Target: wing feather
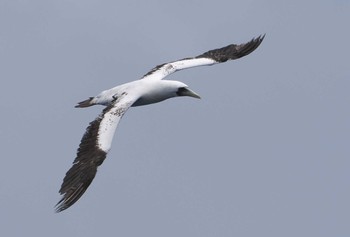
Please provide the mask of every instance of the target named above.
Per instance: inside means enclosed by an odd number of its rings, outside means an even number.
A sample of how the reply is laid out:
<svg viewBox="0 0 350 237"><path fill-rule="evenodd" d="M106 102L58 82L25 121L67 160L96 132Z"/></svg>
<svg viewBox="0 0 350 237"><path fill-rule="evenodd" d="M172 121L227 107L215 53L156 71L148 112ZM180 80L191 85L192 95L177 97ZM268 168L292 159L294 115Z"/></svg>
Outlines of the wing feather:
<svg viewBox="0 0 350 237"><path fill-rule="evenodd" d="M208 51L202 54L195 57L189 58L185 58L177 61L161 64L155 67L143 76L142 79L153 79L160 80L173 73L179 70L200 66L209 66L214 64L221 63L231 60L237 59L247 55L254 51L261 43L266 35L263 35L256 38L254 38L250 41L246 43L237 45L236 44L232 44L225 47Z"/></svg>
<svg viewBox="0 0 350 237"><path fill-rule="evenodd" d="M110 148L113 137L117 126L120 120L129 107L134 103L135 99L126 97L120 97L104 109L102 113L93 121L88 126L77 151L77 155L73 163L73 166L69 169L64 178L59 193L64 196L56 205L56 212L60 212L72 206L85 192L93 180L97 172L97 168L103 163Z"/></svg>

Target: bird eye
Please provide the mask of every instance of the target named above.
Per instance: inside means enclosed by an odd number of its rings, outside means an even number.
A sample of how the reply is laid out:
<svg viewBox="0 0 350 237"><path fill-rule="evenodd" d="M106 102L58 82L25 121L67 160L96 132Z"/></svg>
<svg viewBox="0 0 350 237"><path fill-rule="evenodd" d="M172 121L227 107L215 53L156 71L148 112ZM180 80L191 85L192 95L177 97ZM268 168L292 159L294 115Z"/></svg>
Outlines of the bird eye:
<svg viewBox="0 0 350 237"><path fill-rule="evenodd" d="M187 91L186 87L182 87L178 88L178 89L176 93L178 96L183 96L183 94L186 90Z"/></svg>

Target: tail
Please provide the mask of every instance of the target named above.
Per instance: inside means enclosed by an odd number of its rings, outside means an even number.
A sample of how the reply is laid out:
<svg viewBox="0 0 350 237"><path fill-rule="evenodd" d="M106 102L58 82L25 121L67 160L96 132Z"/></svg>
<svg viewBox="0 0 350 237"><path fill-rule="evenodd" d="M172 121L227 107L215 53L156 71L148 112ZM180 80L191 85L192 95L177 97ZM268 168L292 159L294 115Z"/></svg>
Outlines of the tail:
<svg viewBox="0 0 350 237"><path fill-rule="evenodd" d="M96 103L92 103L92 100L95 98L93 97L89 97L89 99L79 102L75 107L76 108L82 108L89 107L95 104Z"/></svg>

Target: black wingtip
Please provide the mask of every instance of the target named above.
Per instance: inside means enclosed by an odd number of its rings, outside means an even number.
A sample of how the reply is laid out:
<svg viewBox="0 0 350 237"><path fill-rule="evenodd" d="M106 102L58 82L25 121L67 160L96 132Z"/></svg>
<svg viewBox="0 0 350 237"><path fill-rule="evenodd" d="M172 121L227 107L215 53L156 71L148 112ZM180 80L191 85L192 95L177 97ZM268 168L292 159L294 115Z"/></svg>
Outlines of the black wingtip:
<svg viewBox="0 0 350 237"><path fill-rule="evenodd" d="M64 202L64 198L63 198L54 206L55 212L56 213L58 213L63 211L68 208L63 202Z"/></svg>
<svg viewBox="0 0 350 237"><path fill-rule="evenodd" d="M59 192L62 196L62 197L55 206L55 212L58 213L63 211L67 209L77 202L85 192L88 188L92 182L96 174L97 170L97 164L93 164L75 163L72 167L66 174ZM104 159L105 155L104 156L100 159Z"/></svg>
<svg viewBox="0 0 350 237"><path fill-rule="evenodd" d="M259 43L258 47L264 39L266 35L266 33L265 33L263 34L262 34L252 40L258 42L259 42Z"/></svg>
<svg viewBox="0 0 350 237"><path fill-rule="evenodd" d="M196 57L197 58L209 58L214 60L219 63L225 62L229 60L232 60L240 58L245 56L251 53L257 48L259 47L265 37L265 34L264 34L250 40L249 42L241 44L231 44L227 46L220 48L208 51Z"/></svg>
<svg viewBox="0 0 350 237"><path fill-rule="evenodd" d="M91 182L89 184L85 185L82 187L77 189L72 192L62 194L64 195L61 199L55 206L55 212L58 213L63 211L69 208L78 201L83 194L84 194Z"/></svg>
<svg viewBox="0 0 350 237"><path fill-rule="evenodd" d="M266 34L262 34L264 35L259 35L258 37L254 38L250 41L247 43L242 44L237 46L237 57L239 58L247 55L251 53L257 49L260 45L264 39Z"/></svg>
<svg viewBox="0 0 350 237"><path fill-rule="evenodd" d="M57 203L54 207L54 209L55 213L59 213L65 210L71 206L72 204L70 205L66 203L66 195L64 195Z"/></svg>

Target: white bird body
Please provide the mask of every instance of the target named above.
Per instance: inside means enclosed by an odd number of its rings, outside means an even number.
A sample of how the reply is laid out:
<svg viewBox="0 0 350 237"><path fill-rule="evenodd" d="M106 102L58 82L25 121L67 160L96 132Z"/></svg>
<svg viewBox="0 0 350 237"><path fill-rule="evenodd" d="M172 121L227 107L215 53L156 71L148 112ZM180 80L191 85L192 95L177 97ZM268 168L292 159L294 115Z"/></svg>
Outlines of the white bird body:
<svg viewBox="0 0 350 237"><path fill-rule="evenodd" d="M71 207L83 194L87 189L96 175L97 167L101 165L110 149L115 131L121 118L130 107L152 104L174 97L183 96L188 96L196 98L200 98L198 94L189 89L187 85L179 81L161 80L176 71L188 68L200 66L207 66L232 60L248 55L256 49L261 43L265 36L260 36L257 38L253 39L247 43L238 45L232 44L225 47L208 51L198 56L159 65L154 68L138 80L123 84L104 91L97 95L79 103L76 107L81 108L88 107L97 104L107 106L98 117L89 124L84 135L81 140L73 166L68 170L61 186L60 192L63 196L61 200L56 204L56 211L59 212Z"/></svg>
<svg viewBox="0 0 350 237"><path fill-rule="evenodd" d="M107 106L114 100L126 92L135 99L135 103L131 107L137 106L146 105L160 102L169 98L178 96L176 93L179 87L189 87L183 83L178 81L156 80L137 80L127 83L123 84L107 90L103 91L98 95L91 99L90 103L91 105L98 104Z"/></svg>
<svg viewBox="0 0 350 237"><path fill-rule="evenodd" d="M201 98L199 96L189 89L188 89L186 84L178 81L148 80L139 80L121 85L104 91L92 99L90 103L93 104L110 105L114 100L118 100L118 107L112 108L110 112L106 113L106 118L101 121L98 133L99 137L98 142L98 147L102 150L107 153L110 149L114 134L114 132L122 116L129 107L145 105L161 102L172 97L180 96L182 95L177 94L179 88L186 88L187 95L197 98Z"/></svg>

